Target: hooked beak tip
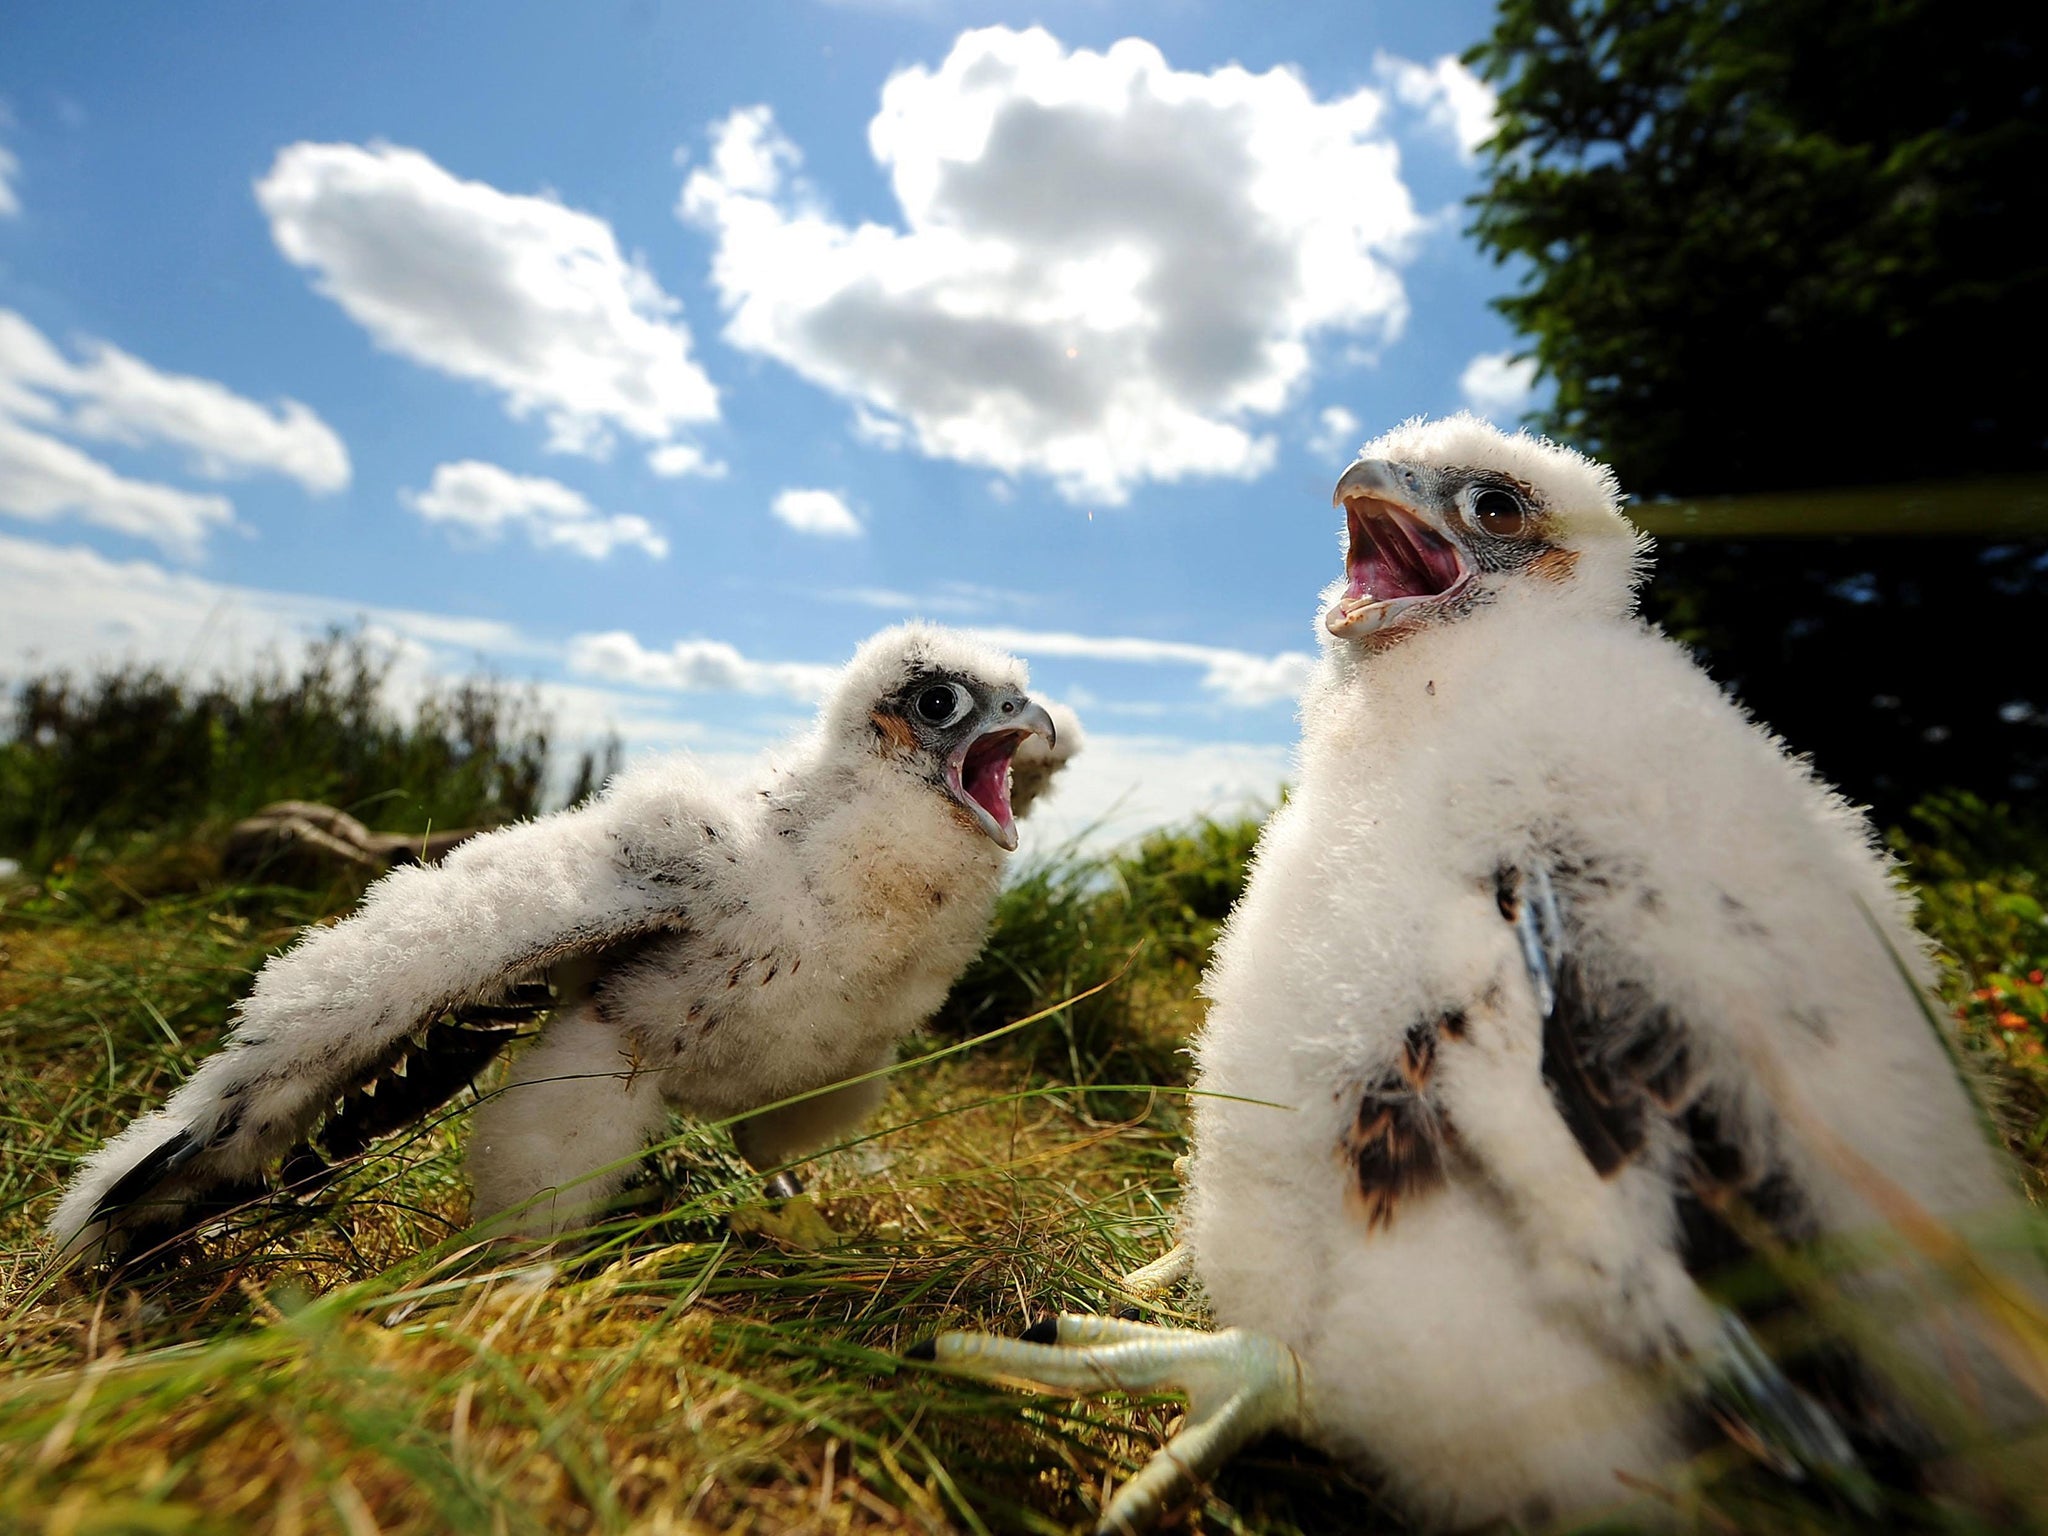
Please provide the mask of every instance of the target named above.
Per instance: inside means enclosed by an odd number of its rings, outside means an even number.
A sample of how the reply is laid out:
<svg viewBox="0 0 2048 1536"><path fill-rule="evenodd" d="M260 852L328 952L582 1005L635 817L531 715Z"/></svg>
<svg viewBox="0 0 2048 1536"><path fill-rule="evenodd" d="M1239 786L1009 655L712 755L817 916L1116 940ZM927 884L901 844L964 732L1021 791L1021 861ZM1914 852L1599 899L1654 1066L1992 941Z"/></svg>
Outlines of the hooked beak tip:
<svg viewBox="0 0 2048 1536"><path fill-rule="evenodd" d="M1009 723L1012 727L1043 736L1047 741L1049 747L1057 747L1057 726L1052 716L1042 705L1027 699Z"/></svg>

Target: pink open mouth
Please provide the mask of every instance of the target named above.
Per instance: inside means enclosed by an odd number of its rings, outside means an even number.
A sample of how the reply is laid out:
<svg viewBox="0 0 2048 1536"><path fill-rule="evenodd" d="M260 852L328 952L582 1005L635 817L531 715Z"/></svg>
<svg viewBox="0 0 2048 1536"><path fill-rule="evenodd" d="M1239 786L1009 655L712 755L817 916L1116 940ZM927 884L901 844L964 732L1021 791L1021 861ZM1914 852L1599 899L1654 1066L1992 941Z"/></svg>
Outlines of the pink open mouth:
<svg viewBox="0 0 2048 1536"><path fill-rule="evenodd" d="M1383 632L1463 589L1471 575L1457 549L1404 506L1376 497L1362 495L1345 497L1349 538L1345 589L1326 617L1326 625L1334 634L1355 637Z"/></svg>
<svg viewBox="0 0 2048 1536"><path fill-rule="evenodd" d="M1006 850L1014 850L1019 842L1010 800L1010 767L1013 754L1031 732L1021 728L997 728L975 736L959 759L948 766L949 786L963 805L973 812L987 834Z"/></svg>

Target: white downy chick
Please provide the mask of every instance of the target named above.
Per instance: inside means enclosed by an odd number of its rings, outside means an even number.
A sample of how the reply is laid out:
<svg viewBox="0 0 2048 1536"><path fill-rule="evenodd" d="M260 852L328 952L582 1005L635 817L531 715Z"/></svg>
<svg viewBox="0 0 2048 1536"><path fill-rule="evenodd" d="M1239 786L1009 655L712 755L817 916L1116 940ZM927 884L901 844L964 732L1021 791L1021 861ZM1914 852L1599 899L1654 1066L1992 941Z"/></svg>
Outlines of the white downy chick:
<svg viewBox="0 0 2048 1536"><path fill-rule="evenodd" d="M345 921L311 930L263 967L223 1046L157 1111L138 1119L79 1168L49 1225L59 1253L109 1256L176 1232L267 1185L281 1161L287 1183L318 1179L327 1159L352 1155L448 1101L526 1024L545 1011L541 1037L515 1059L509 1084L480 1108L468 1151L478 1219L502 1213L504 1230L539 1235L581 1224L611 1193L672 1108L707 1119L744 1115L735 1138L753 1166L772 1169L840 1138L880 1101L876 1080L754 1115L749 1112L886 1066L898 1042L930 1015L983 942L1007 853L1018 845L1008 783L1012 755L1028 740L1055 737L1053 718L1027 696L1024 665L959 633L913 623L872 637L846 666L811 732L751 783L721 784L684 756L626 772L591 803L469 839L438 865L399 868L377 882Z"/></svg>
<svg viewBox="0 0 2048 1536"><path fill-rule="evenodd" d="M1944 1269L1900 1240L1902 1211L1979 1234L2013 1228L2020 1202L1933 1020L1927 948L1867 823L1634 611L1648 543L1623 517L1612 473L1566 448L1463 417L1405 425L1367 446L1336 487L1347 525L1346 574L1322 596L1323 657L1304 698L1295 792L1263 832L1250 882L1207 972L1182 1235L1222 1333L1192 1334L1103 1319L1060 1318L1026 1342L947 1334L932 1352L964 1369L1072 1390L1190 1388L1189 1427L1111 1503L1103 1529L1142 1526L1182 1483L1264 1428L1284 1427L1377 1477L1431 1529L1655 1507L1636 1492L1727 1437L1781 1474L1870 1500L1870 1467L1913 1463L1935 1447L1883 1366L1955 1380L1999 1427L2037 1419L2041 1400L2006 1364L2030 1353ZM1880 1364L1836 1344L1775 1363L1741 1317L1703 1287L1773 1246L1801 1252L1834 1241L1871 1244L1867 1275L1836 1277L1884 1315L1893 1356Z"/></svg>

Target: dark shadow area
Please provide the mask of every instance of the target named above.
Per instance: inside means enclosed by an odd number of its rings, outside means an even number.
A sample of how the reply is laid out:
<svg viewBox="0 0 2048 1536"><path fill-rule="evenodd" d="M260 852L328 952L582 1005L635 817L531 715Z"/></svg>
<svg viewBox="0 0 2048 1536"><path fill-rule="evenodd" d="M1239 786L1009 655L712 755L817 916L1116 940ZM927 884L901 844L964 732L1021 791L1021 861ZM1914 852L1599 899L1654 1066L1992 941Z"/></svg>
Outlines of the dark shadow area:
<svg viewBox="0 0 2048 1536"><path fill-rule="evenodd" d="M1964 789L1992 801L2032 802L2048 772L2048 669L2043 664L2043 626L2048 620L2048 537L1987 541L1975 538L1677 539L1661 542L1645 610L1669 633L1692 646L1715 676L1851 798L1872 805L1880 825L1896 823L1922 798L1944 789Z"/></svg>

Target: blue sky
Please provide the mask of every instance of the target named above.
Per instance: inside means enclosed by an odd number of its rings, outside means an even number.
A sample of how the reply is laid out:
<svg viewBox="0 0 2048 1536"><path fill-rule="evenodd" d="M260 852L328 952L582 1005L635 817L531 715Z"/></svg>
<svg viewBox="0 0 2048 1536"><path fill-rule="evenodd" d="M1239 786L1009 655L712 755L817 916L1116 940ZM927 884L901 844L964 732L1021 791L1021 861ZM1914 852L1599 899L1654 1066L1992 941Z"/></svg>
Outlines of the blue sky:
<svg viewBox="0 0 2048 1536"><path fill-rule="evenodd" d="M571 737L617 726L631 745L746 757L802 722L825 674L869 631L910 614L987 629L1029 657L1040 690L1077 707L1092 742L1056 806L1062 830L1108 815L1115 831L1267 794L1283 775L1318 587L1337 569L1328 489L1361 438L1415 412L1518 413L1527 389L1488 301L1508 283L1461 232L1491 98L1451 60L1491 24L1489 6L786 4L13 7L0 22L0 678L130 656L210 672L360 617L400 649L402 687L480 668L540 682Z"/></svg>

